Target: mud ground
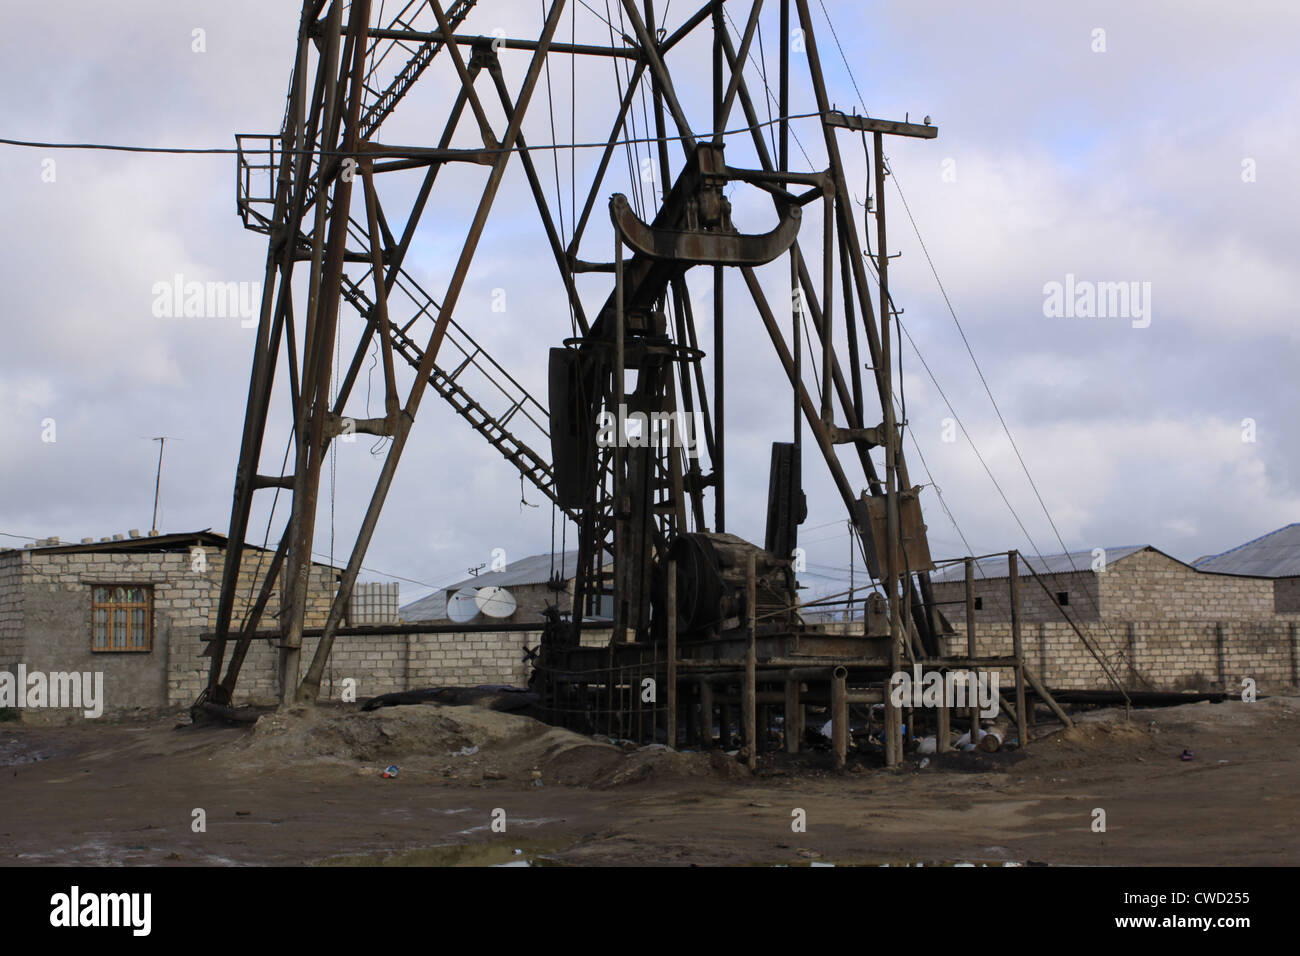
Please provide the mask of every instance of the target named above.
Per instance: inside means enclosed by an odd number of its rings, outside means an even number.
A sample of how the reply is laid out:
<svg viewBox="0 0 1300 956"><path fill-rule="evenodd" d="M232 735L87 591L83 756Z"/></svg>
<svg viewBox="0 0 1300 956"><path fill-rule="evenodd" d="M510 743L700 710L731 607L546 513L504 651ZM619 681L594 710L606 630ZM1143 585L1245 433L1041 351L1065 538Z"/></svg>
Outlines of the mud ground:
<svg viewBox="0 0 1300 956"><path fill-rule="evenodd" d="M323 710L310 717L270 715L251 728L192 726L178 715L119 723L97 722L62 728L0 723L0 864L256 865L599 864L612 865L1020 863L1103 865L1294 865L1300 862L1300 698L1275 698L1143 710L1091 712L1074 729L1045 735L1020 752L934 756L923 769L917 756L896 771L864 766L833 773L824 757L767 756L754 776L726 755L675 753L659 748L636 751L477 707L407 706L366 713ZM1093 831L1094 808L1106 811L1106 832ZM791 830L796 809L806 815L806 833ZM398 777L381 777L389 764L399 765ZM198 809L207 829L195 832Z"/></svg>

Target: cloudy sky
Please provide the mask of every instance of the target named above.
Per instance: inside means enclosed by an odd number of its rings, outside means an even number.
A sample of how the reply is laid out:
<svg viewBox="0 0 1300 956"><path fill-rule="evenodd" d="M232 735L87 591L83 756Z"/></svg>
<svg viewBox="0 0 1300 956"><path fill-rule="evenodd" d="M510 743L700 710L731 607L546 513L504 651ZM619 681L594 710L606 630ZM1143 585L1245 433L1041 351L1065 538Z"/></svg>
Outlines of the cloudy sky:
<svg viewBox="0 0 1300 956"><path fill-rule="evenodd" d="M1294 64L1300 9L1281 2L1157 2L825 2L843 57L817 0L812 15L831 97L840 108L888 118L932 116L939 138L888 144L896 186L887 187L892 292L915 346L903 350L909 465L919 484L936 557L1019 548L1033 553L1102 546L1150 543L1186 560L1228 548L1300 517L1296 295L1300 74ZM0 145L5 283L0 379L0 532L6 545L55 534L68 541L150 527L158 446L150 437L166 434L160 530L226 529L254 338L238 317L158 316L157 285L183 281L261 283L267 242L235 216L234 156L147 154ZM299 10L293 1L140 0L109 6L52 0L9 10L0 77L11 94L0 137L39 142L230 148L237 132L276 133L283 118ZM401 577L403 602L460 577L502 547L511 558L550 550L553 512L507 463L434 395L425 400L366 562L369 578ZM568 309L519 163L510 166L454 317L460 326L544 403L546 350L570 334ZM742 285L728 277L728 530L761 542L769 442L790 437L789 398L769 342ZM604 141L618 103L613 65L555 56L523 128L530 144ZM444 172L406 265L433 298L441 299L487 172L479 166ZM338 451L323 481L317 552L345 559L384 453L365 436ZM811 443L807 448L809 585L825 590L848 578L849 547L841 504ZM434 144L456 82L442 56L380 131L385 143ZM570 232L599 153L586 149L536 153L556 219ZM708 130L708 31L670 53L669 66L694 129ZM1128 316L1049 315L1051 286L1137 283ZM537 35L541 2L480 2L465 26L473 34ZM583 258L608 258L612 243L604 199L637 188L636 163L620 150L584 237ZM560 36L608 43L605 0L566 11ZM731 195L740 228L757 233L773 225L771 203L737 185ZM261 471L277 474L289 428L283 389L278 389ZM411 174L389 174L379 186L386 213L400 226L413 189ZM820 131L801 119L794 159L804 169L825 168ZM843 133L839 142L855 199L867 197L862 143ZM363 372L349 412L379 414L383 375ZM763 51L773 85L780 42L776 2L763 10ZM748 132L727 137L731 165L757 166ZM797 50L793 113L816 109ZM811 206L802 227L815 276L821 212ZM789 301L784 264L762 274L771 302ZM580 288L591 313L610 291L608 277L590 276ZM527 66L528 53L502 52L512 96ZM266 535L272 493L261 492L248 537ZM696 5L678 0L659 14L672 30ZM505 121L487 79L479 91L498 131ZM712 279L700 269L689 285L703 312ZM345 305L342 337L355 343L360 323ZM746 79L761 91L763 66L757 46ZM728 3L735 37L748 5ZM454 144L474 146L473 124L464 124ZM282 497L272 522L273 540L288 513Z"/></svg>

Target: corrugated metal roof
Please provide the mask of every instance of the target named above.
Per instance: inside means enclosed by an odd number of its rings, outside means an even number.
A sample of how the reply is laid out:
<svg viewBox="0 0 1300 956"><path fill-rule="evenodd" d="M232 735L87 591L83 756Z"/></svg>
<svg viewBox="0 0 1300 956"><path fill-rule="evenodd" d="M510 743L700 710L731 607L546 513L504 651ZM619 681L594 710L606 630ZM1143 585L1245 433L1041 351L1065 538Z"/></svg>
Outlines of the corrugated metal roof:
<svg viewBox="0 0 1300 956"><path fill-rule="evenodd" d="M56 544L36 543L32 546L14 550L45 553L73 553L103 551L115 552L144 550L148 551L182 549L196 544L224 548L227 542L226 536L214 533L209 528L200 531L124 537L119 540L96 541L83 543L63 542Z"/></svg>
<svg viewBox="0 0 1300 956"><path fill-rule="evenodd" d="M4 549L0 550L15 553L64 554L90 552L104 552L109 553L182 551L194 546L204 546L225 550L228 544L228 536L206 529L198 531L124 537L120 540L95 541L82 543L62 542L58 544L36 544L31 547ZM313 560L313 566L328 567L337 572L343 572L343 566L330 564L323 561ZM270 555L271 550L249 543L244 546L244 551L262 551Z"/></svg>
<svg viewBox="0 0 1300 956"><path fill-rule="evenodd" d="M1199 559L1194 566L1198 571L1245 576L1254 576L1274 578L1300 576L1300 523L1292 523L1222 553Z"/></svg>
<svg viewBox="0 0 1300 956"><path fill-rule="evenodd" d="M576 572L579 553L575 550L552 556L550 552L526 557L509 564L501 571L484 571L441 589L402 607L399 612L402 619L407 621L440 620L445 619L447 597L462 588L496 586L507 588L543 584L550 580L553 572L559 574L566 583Z"/></svg>
<svg viewBox="0 0 1300 956"><path fill-rule="evenodd" d="M1018 572L1021 577L1028 576L1031 570L1040 575L1047 575L1091 571L1094 558L1093 550L1086 550L1043 556L1019 555ZM1006 555L999 555L975 560L975 580L1005 578L1009 575ZM1149 549L1157 550L1148 545L1109 547L1104 549L1107 567L1137 552ZM965 580L965 569L962 563L948 565L930 576L933 583L941 583Z"/></svg>
<svg viewBox="0 0 1300 956"><path fill-rule="evenodd" d="M399 619L410 622L419 621L437 621L447 619L446 604L448 592L440 589L424 597L399 608Z"/></svg>

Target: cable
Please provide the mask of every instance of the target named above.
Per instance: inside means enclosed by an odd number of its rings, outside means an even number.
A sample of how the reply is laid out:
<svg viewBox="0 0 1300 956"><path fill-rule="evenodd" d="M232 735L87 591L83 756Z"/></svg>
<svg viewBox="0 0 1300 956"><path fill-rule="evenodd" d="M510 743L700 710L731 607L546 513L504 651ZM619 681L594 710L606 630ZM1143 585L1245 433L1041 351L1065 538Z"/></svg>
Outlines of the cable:
<svg viewBox="0 0 1300 956"><path fill-rule="evenodd" d="M313 149L275 150L269 148L243 149L236 147L172 147L76 142L58 142L27 140L0 136L0 144L22 148L131 152L136 153L186 155L243 155L248 156L271 155L307 155L319 157L349 157L374 156L371 152ZM536 152L569 149L604 149L609 145L608 141L577 143L557 143L523 146L477 148L471 152L487 154ZM731 136L748 133L778 124L784 119L792 121L820 117L820 112L812 111L736 127L723 131L722 135ZM662 136L646 136L612 141L617 146L628 146L685 140L684 134L666 134Z"/></svg>
<svg viewBox="0 0 1300 956"><path fill-rule="evenodd" d="M950 313L962 339L963 343L994 409L1004 432L1008 439L1039 503L1060 546L1063 554L1069 562L1072 572L1080 570L1074 564L1073 555L1066 546L1038 488L1000 410L977 360L940 278L936 268L920 233L919 227L910 209L900 183L890 166L888 159L882 152L880 160L888 175L893 179L895 187L915 234ZM904 328L890 296L889 301L890 310L894 313L896 328L907 337L948 408L975 452L977 457L1023 533L1045 568L1046 562L1044 557L1000 486L997 482L964 426L959 419L928 365L925 361L911 336ZM865 101L839 39L832 20L823 1L819 0L819 4L840 54L846 70L865 114L869 114ZM1097 615L1097 619L1112 643L1118 647L1118 642L1111 633L1109 627L1104 620L1091 593L1084 589L1084 593ZM945 504L942 505L948 514L960 536L965 540ZM1068 612L1062 607L1060 612L1073 624ZM889 322L889 315L882 316L882 322ZM900 351L900 388L901 386L901 349ZM919 448L913 435L913 445ZM1121 649L1118 653L1123 658L1124 654ZM885 250L880 251L885 255ZM934 477L930 475L932 482Z"/></svg>

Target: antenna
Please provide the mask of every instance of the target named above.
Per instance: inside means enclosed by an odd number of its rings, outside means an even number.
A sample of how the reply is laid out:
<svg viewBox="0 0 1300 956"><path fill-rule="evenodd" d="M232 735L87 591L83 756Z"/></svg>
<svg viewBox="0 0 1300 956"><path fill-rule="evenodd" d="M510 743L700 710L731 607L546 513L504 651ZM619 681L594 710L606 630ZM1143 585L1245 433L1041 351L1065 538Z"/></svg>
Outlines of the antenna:
<svg viewBox="0 0 1300 956"><path fill-rule="evenodd" d="M455 623L464 624L472 620L479 612L479 607L476 600L476 588L466 587L457 591L448 598L447 605L447 617Z"/></svg>
<svg viewBox="0 0 1300 956"><path fill-rule="evenodd" d="M474 597L477 608L486 616L494 618L503 618L508 617L516 611L518 605L513 595L503 587L495 586L488 586L477 590Z"/></svg>
<svg viewBox="0 0 1300 956"><path fill-rule="evenodd" d="M157 517L159 497L162 460L166 440L178 441L183 440L172 436L150 436L146 439L159 442L159 453L155 483L155 490L151 530L152 534L157 532Z"/></svg>

